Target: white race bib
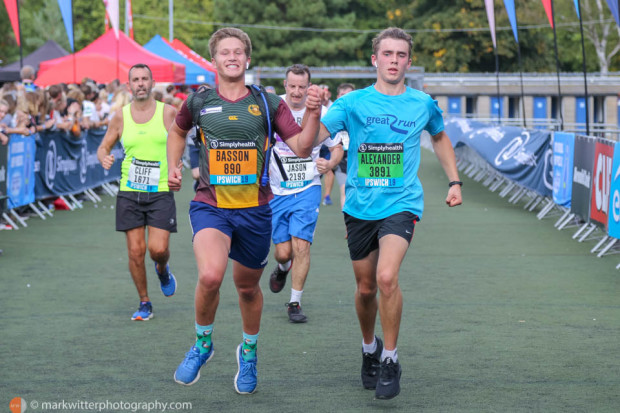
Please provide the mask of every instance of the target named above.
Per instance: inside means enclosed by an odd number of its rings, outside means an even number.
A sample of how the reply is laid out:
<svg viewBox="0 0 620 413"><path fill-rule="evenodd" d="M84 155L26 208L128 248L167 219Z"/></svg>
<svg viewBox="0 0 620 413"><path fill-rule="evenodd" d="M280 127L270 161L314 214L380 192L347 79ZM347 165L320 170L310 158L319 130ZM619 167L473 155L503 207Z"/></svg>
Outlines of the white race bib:
<svg viewBox="0 0 620 413"><path fill-rule="evenodd" d="M161 162L155 161L146 161L133 158L129 168L127 183L127 187L136 190L151 192L158 192L158 187L160 179L160 166Z"/></svg>

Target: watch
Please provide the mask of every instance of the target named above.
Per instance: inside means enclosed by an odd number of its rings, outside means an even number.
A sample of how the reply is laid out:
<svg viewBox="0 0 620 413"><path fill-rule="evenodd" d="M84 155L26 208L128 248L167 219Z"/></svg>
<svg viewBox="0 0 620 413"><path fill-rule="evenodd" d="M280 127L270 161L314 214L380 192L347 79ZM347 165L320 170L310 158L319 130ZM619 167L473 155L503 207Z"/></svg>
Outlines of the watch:
<svg viewBox="0 0 620 413"><path fill-rule="evenodd" d="M449 187L451 187L455 185L460 185L461 187L463 186L463 182L461 181L453 181L449 182Z"/></svg>

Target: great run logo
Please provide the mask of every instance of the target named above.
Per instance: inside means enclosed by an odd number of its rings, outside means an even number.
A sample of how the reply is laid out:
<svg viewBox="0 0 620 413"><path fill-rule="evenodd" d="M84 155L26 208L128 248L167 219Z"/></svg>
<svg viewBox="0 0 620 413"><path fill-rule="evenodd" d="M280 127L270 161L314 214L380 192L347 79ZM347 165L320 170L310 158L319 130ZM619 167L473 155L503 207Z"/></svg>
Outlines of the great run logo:
<svg viewBox="0 0 620 413"><path fill-rule="evenodd" d="M402 129L405 128L410 128L415 127L415 121L400 120L397 116L389 114L382 114L377 116L367 117L366 126L369 126L374 124L381 125L388 125L392 131L401 134L407 134L409 129Z"/></svg>

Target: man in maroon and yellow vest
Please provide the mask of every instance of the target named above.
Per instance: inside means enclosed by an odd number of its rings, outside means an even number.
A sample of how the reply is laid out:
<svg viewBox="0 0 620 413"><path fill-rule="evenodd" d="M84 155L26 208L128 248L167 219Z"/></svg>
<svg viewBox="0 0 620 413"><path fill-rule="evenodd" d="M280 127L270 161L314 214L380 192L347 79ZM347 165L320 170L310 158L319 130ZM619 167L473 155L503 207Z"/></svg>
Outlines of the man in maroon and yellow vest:
<svg viewBox="0 0 620 413"><path fill-rule="evenodd" d="M267 263L271 236L271 212L269 201L273 196L268 182L262 183L261 177L268 162L265 155L269 139L265 118L257 99L245 84L245 71L250 64L251 42L246 33L236 28L223 28L214 33L209 42L211 56L218 73L219 85L202 100L196 99L197 94L188 96L170 130L168 143L169 185L173 191L181 187L181 171L178 165L184 148L187 131L192 127L194 110L199 110L198 124L201 136L200 181L189 211L193 234L193 243L198 269L198 282L195 295L195 316L197 340L175 372L174 378L179 384L190 385L199 380L199 369L214 355L212 339L213 325L219 301L219 289L223 280L229 257L233 260L233 279L238 293L243 327L243 342L235 349L238 371L234 381L235 390L241 394L254 393L257 384L256 369L256 347L264 298L258 283ZM299 157L306 157L310 155L317 134L320 111L319 91L315 88L309 91L307 122L303 130L295 121L285 103L276 95L267 93L263 95L266 100L268 110L273 114L273 129Z"/></svg>

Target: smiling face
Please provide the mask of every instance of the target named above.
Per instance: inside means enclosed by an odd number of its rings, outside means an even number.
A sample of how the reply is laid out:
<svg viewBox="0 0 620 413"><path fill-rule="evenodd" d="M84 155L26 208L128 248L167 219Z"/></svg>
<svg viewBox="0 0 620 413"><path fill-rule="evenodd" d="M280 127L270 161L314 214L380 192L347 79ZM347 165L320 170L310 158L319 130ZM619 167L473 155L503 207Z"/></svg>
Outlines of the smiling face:
<svg viewBox="0 0 620 413"><path fill-rule="evenodd" d="M133 96L136 101L145 101L150 98L153 85L153 81L151 73L148 69L144 68L132 68L129 74L129 80L128 84Z"/></svg>
<svg viewBox="0 0 620 413"><path fill-rule="evenodd" d="M307 74L296 74L292 72L289 72L284 82L284 85L286 93L286 101L292 109L299 110L304 107L307 95L308 88L310 84Z"/></svg>
<svg viewBox="0 0 620 413"><path fill-rule="evenodd" d="M224 79L231 81L237 81L244 78L245 74L246 66L250 62L250 58L246 55L244 43L239 39L235 37L229 37L227 38L221 39L217 45L216 53L212 61L216 67L219 76Z"/></svg>
<svg viewBox="0 0 620 413"><path fill-rule="evenodd" d="M372 56L372 63L377 66L377 73L378 81L384 82L390 84L395 85L403 81L407 70L411 64L411 60L409 54L409 45L406 40L390 38L384 38L379 44L378 49L376 54Z"/></svg>

